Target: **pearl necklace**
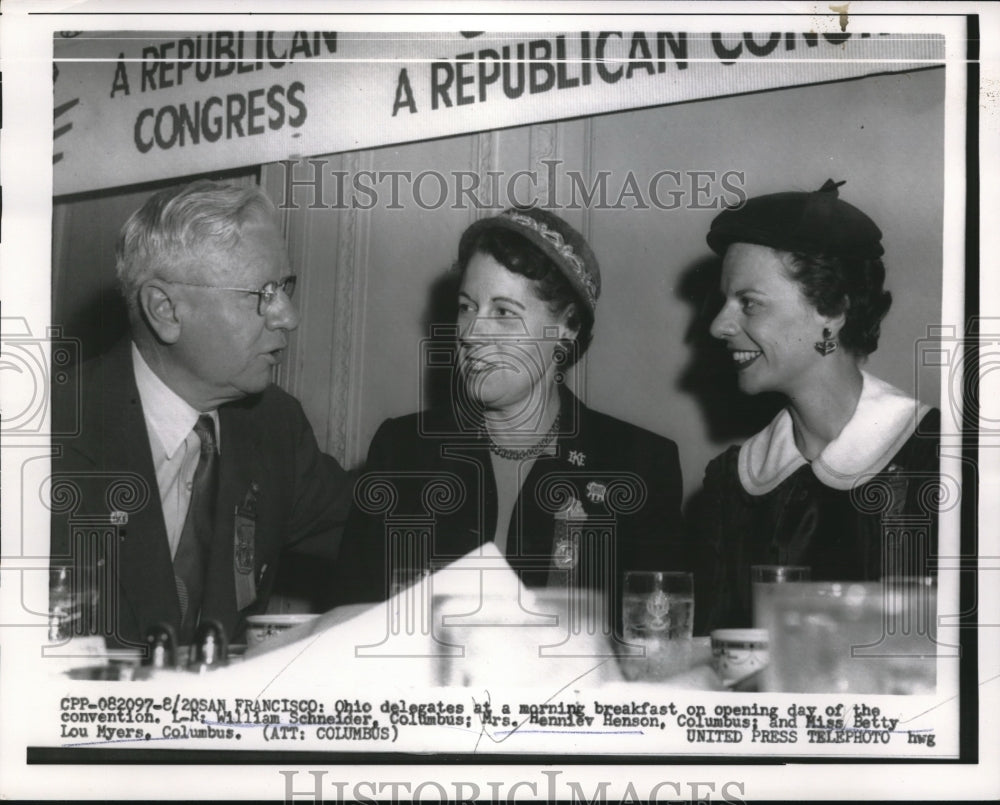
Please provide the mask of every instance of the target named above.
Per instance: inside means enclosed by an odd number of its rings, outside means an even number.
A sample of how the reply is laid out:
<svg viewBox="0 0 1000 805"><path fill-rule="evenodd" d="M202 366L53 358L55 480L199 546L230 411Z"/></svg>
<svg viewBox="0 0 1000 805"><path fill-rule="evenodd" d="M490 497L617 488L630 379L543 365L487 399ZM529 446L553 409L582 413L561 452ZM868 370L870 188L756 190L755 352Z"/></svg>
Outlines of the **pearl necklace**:
<svg viewBox="0 0 1000 805"><path fill-rule="evenodd" d="M526 447L507 447L497 444L485 429L491 452L501 458L512 460L525 460L537 457L553 442L558 432L560 421L560 415L557 415L552 425L548 431L536 444Z"/></svg>

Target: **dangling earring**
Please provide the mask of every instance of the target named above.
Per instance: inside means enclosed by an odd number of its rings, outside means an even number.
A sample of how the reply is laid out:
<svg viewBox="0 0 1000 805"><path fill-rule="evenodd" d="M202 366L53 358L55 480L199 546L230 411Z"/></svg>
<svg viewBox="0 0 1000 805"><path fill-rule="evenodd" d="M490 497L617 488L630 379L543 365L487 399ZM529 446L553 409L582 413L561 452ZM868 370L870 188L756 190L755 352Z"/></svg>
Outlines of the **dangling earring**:
<svg viewBox="0 0 1000 805"><path fill-rule="evenodd" d="M824 357L835 351L838 346L837 342L832 339L832 331L828 328L824 328L822 334L823 340L815 342L814 346L817 352L819 352Z"/></svg>
<svg viewBox="0 0 1000 805"><path fill-rule="evenodd" d="M572 344L565 340L560 340L555 346L553 352L553 362L556 368L556 372L554 376L554 383L561 384L566 381L565 373L568 368L568 361Z"/></svg>

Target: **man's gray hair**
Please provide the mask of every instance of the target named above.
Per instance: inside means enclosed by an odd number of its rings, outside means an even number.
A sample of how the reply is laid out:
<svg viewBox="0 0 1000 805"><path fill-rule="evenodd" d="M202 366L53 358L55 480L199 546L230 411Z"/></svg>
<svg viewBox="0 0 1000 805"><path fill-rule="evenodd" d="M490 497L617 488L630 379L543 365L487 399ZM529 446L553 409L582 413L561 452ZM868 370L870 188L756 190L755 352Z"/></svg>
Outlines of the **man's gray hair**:
<svg viewBox="0 0 1000 805"><path fill-rule="evenodd" d="M242 187L206 180L200 180L178 188L169 188L154 195L126 221L122 228L116 248L116 269L119 285L128 307L130 316L137 317L139 309L138 293L143 283L157 275L165 279L178 279L178 268L186 267L198 260L206 246L223 252L236 246L243 225L249 220L272 219L276 209L269 198L257 187Z"/></svg>

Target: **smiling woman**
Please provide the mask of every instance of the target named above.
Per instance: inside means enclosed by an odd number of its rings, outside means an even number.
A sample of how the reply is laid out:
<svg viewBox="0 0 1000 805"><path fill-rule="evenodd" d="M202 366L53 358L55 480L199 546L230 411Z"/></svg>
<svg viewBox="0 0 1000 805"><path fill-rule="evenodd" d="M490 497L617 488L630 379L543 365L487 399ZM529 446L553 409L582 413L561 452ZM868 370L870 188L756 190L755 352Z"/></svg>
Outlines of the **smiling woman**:
<svg viewBox="0 0 1000 805"><path fill-rule="evenodd" d="M751 199L742 209L724 211L713 222L707 243L723 258L721 288L725 302L711 325L712 336L723 341L735 364L740 389L745 393L778 392L788 403L766 429L711 461L706 471L704 497L695 518L703 557L699 578L701 628L750 625L751 565L758 564L807 566L816 580L877 580L887 575L930 575L928 558L936 552L936 527L930 488L937 487L939 413L861 369L864 359L877 348L881 322L892 301L885 289L880 230L866 214L838 198L837 185L829 180L820 191L779 193ZM927 527L910 529L905 536L883 528L884 517L912 516Z"/></svg>
<svg viewBox="0 0 1000 805"><path fill-rule="evenodd" d="M545 210L514 208L471 225L459 241L457 339L450 406L384 422L374 438L342 549L337 593L343 602L384 599L393 589L400 570L434 570L492 540L527 585L599 588L616 625L623 572L640 568L684 569L679 524L681 480L676 444L660 436L589 409L563 385L564 372L584 354L590 342L601 281L597 258L583 237L561 218ZM443 485L451 490L448 501L433 493ZM420 523L404 533L392 523Z"/></svg>

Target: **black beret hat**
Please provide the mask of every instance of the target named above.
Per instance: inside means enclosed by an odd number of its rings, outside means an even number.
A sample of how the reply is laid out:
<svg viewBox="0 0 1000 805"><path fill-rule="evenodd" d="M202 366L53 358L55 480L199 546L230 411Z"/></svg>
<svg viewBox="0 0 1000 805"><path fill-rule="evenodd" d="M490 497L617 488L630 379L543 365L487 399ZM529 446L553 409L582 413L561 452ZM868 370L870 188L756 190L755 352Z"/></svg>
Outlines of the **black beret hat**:
<svg viewBox="0 0 1000 805"><path fill-rule="evenodd" d="M580 298L594 312L601 288L600 268L597 259L585 238L563 219L546 210L533 207L513 207L496 216L479 220L468 227L461 237L459 248L459 260L462 265L467 262L480 234L491 229L501 229L517 233L531 242L553 261L556 266L567 279Z"/></svg>
<svg viewBox="0 0 1000 805"><path fill-rule="evenodd" d="M786 251L829 256L874 259L885 253L881 243L882 233L872 219L856 207L838 198L838 187L845 182L835 183L831 178L816 192L782 192L752 198L740 207L725 210L714 219L707 237L708 246L721 256L732 243L741 242L763 245Z"/></svg>

